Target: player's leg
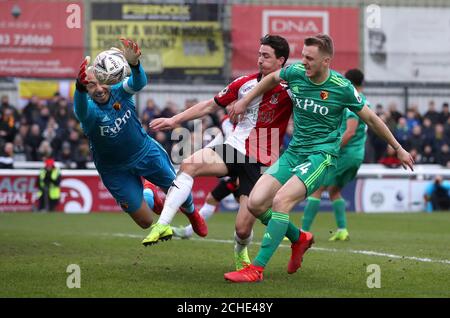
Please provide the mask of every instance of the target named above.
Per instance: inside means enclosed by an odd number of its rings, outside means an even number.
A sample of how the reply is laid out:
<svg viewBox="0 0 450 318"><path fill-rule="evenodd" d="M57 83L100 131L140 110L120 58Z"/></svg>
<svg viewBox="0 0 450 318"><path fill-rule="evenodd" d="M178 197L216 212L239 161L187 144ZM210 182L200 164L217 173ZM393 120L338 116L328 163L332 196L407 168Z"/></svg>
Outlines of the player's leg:
<svg viewBox="0 0 450 318"><path fill-rule="evenodd" d="M124 212L128 213L135 223L144 229L150 227L153 221L151 210L143 198L143 187L141 179L139 176L134 175L127 171L112 171L102 172L98 171L105 186L121 207Z"/></svg>
<svg viewBox="0 0 450 318"><path fill-rule="evenodd" d="M252 189L249 197L248 208L251 213L265 225L267 226L272 216L272 203L276 193L282 186L292 175L291 169L295 167L298 160L298 157L286 152L271 166L270 166L260 178ZM291 222L289 222L288 229L286 236L292 243L296 242L299 237L299 229Z"/></svg>
<svg viewBox="0 0 450 318"><path fill-rule="evenodd" d="M211 195L211 193L208 193L208 194L203 205L199 210L199 214L202 216L205 221L209 219L214 213L218 202L214 200L214 199ZM194 233L191 223L189 225L177 227L172 227L173 233L175 237L178 237L184 239L189 239Z"/></svg>
<svg viewBox="0 0 450 318"><path fill-rule="evenodd" d="M197 176L205 176L209 175L214 176L221 176L226 175L228 171L226 166L221 157L213 150L209 148L205 148L196 152L182 162L179 172L168 191L161 218L169 224L172 220L175 214L183 202L185 202L188 197L191 193L193 185L193 178ZM205 160L205 158L210 158L211 161Z"/></svg>
<svg viewBox="0 0 450 318"><path fill-rule="evenodd" d="M330 195L330 199L332 202L332 206L337 226L337 231L330 237L329 241L344 241L349 240L349 234L347 228L346 212L345 209L346 204L345 200L341 197L341 188L337 186L330 186L328 191Z"/></svg>
<svg viewBox="0 0 450 318"><path fill-rule="evenodd" d="M289 214L275 211L282 208L281 203L277 200L282 199L291 199L286 192L283 192L285 186L290 186L290 190L294 191L292 194L289 190L289 195L296 199L298 194L295 191L301 191L301 186L303 186L300 180L296 179L298 184L294 184L290 179L276 194L274 200L273 211L265 232L260 249L256 257L250 266L245 267L244 269L233 272L227 273L223 277L232 282L257 282L263 280L263 271L269 260L283 239L287 231L289 220ZM304 197L305 190L303 190L303 194L299 195ZM295 185L295 190L291 187ZM283 195L278 195L281 191Z"/></svg>
<svg viewBox="0 0 450 318"><path fill-rule="evenodd" d="M249 197L248 204L248 209L254 216L258 218L264 214L267 210L271 208L273 199L278 190L282 187L282 184L273 176L269 174L264 174L257 182L251 192Z"/></svg>
<svg viewBox="0 0 450 318"><path fill-rule="evenodd" d="M151 244L158 241L159 232L165 231L169 228L172 221L179 208L187 216L192 226L195 233L202 237L206 236L208 231L206 223L194 207L192 195L193 177L200 175L215 175L219 176L227 174L227 168L222 159L211 148L206 148L198 151L188 158L184 160L180 168L178 175L168 177L173 180L168 185L166 177L167 173L163 173L163 177L159 176L159 180L163 178L162 188L169 188L161 215L158 221L152 228L150 233L143 241L143 245ZM167 154L164 150L160 157L163 158L164 172L166 172L173 168ZM153 177L155 180L155 184L160 185L156 180L158 175Z"/></svg>
<svg viewBox="0 0 450 318"><path fill-rule="evenodd" d="M159 215L160 215L164 204L163 200L159 195L157 186L152 183L144 178L143 181L144 179L143 188L144 186L143 195L144 199L150 208L154 212Z"/></svg>
<svg viewBox="0 0 450 318"><path fill-rule="evenodd" d="M289 213L297 203L305 199L308 193L314 193L326 179L327 174L327 170L333 163L333 158L329 155L320 154L309 155L301 164L295 167L292 171L296 174L290 178L277 193L274 198L272 207L273 215L266 229L266 235L264 236L260 251L255 259L255 265L262 266L266 265L279 245L288 228L289 220ZM299 232L299 239L291 245L292 253L288 266L288 273L294 273L301 265L303 255L313 242L313 236L308 232Z"/></svg>
<svg viewBox="0 0 450 318"><path fill-rule="evenodd" d="M176 176L175 171L167 154L163 148L156 142L152 140L152 147L147 155L139 164L135 169L136 173L142 175L145 179L150 180L156 185L160 187L164 191L168 190ZM171 236L173 233L172 229L167 221L168 218L166 214L164 222L163 215L161 211L161 215L157 223L152 226L149 234L142 242L145 246L154 244L161 240L162 236ZM191 223L195 223L204 226L205 232L203 236L207 234L207 227L203 220L194 207L192 195L189 192L184 201L179 204L183 207L183 211L188 217Z"/></svg>
<svg viewBox="0 0 450 318"><path fill-rule="evenodd" d="M45 209L45 204L44 193L42 190L42 193L38 200L38 211L41 212Z"/></svg>
<svg viewBox="0 0 450 318"><path fill-rule="evenodd" d="M307 193L312 193L317 190L320 185L324 180L327 170L330 165L334 164L333 159L330 155L325 155L320 153L303 158L303 163L299 165L292 170L295 174L277 192L273 200L272 210L272 215L266 229L259 252L252 264L242 270L224 274L225 279L234 282L257 282L263 279L263 272L265 267L284 237L287 233L289 224L289 212L297 203L306 198ZM298 229L299 236L298 240L291 245L292 254L288 264L288 274L295 273L301 265L302 259L304 254L314 241L311 233L307 232L300 232Z"/></svg>
<svg viewBox="0 0 450 318"><path fill-rule="evenodd" d="M344 154L338 158L338 170L336 170L335 177L331 179L334 182L330 182L329 190L330 198L337 226L337 231L330 237L329 241L345 241L350 239L347 227L346 210L346 203L341 194L342 188L354 179L361 164L362 164L363 158L354 158L353 156Z"/></svg>
<svg viewBox="0 0 450 318"><path fill-rule="evenodd" d="M273 200L272 209L272 216L266 228L265 234L263 238L261 247L253 263L257 266L265 267L283 239L287 231L289 223L289 211L299 202L305 198L306 190L305 186L302 181L295 176L293 176L284 184L276 194Z"/></svg>
<svg viewBox="0 0 450 318"><path fill-rule="evenodd" d="M150 208L148 206L147 202L144 200L142 200L141 204L137 210L132 213L129 213L130 217L134 220L134 222L140 226L141 228L146 229L150 227L153 221Z"/></svg>
<svg viewBox="0 0 450 318"><path fill-rule="evenodd" d="M49 212L55 212L56 210L56 208L59 202L59 199L49 199Z"/></svg>
<svg viewBox="0 0 450 318"><path fill-rule="evenodd" d="M241 195L239 199L240 206L236 217L235 224L235 230L234 237L235 241L234 252L234 258L236 270L239 270L247 266L251 263L250 259L248 255L248 246L251 242L253 238L253 226L256 220L254 216L248 211L247 207L248 195Z"/></svg>
<svg viewBox="0 0 450 318"><path fill-rule="evenodd" d="M222 176L227 174L228 170L222 158L213 150L209 148L205 148L198 151L182 162L179 172L168 191L162 213L159 222L166 224L170 224L174 216L183 203L190 197L193 185L194 177L199 176ZM191 212L185 208L184 211L187 215ZM200 233L196 233L201 236L205 236Z"/></svg>
<svg viewBox="0 0 450 318"><path fill-rule="evenodd" d="M250 259L248 255L248 250L247 246L251 243L253 236L253 228L256 218L248 209L248 198L250 194L266 168L263 164L246 161L246 163L240 164L236 167L238 171L239 185L236 195L238 194L240 206L236 218L234 239L235 237L234 257L236 270L242 269L250 264Z"/></svg>
<svg viewBox="0 0 450 318"><path fill-rule="evenodd" d="M326 187L322 186L317 191L310 195L307 199L307 203L304 209L304 213L302 221L302 227L301 227L303 231L310 231L311 226L317 214L320 207L321 196L324 191L325 191Z"/></svg>
<svg viewBox="0 0 450 318"><path fill-rule="evenodd" d="M205 201L202 207L200 208L199 213L205 221L209 219L214 213L217 205L219 202L230 194L237 188L237 183L235 178L226 177L222 178L213 190L207 194ZM192 236L194 232L191 225L182 227L172 228L174 236L186 239Z"/></svg>

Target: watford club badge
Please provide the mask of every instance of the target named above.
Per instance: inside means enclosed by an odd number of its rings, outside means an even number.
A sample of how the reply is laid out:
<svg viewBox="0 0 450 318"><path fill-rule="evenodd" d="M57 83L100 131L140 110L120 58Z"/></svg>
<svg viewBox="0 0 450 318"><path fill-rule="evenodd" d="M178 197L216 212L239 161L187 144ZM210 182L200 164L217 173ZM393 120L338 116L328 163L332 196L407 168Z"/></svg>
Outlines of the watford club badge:
<svg viewBox="0 0 450 318"><path fill-rule="evenodd" d="M328 97L329 93L326 91L321 91L320 94L321 99L324 100L328 99Z"/></svg>
<svg viewBox="0 0 450 318"><path fill-rule="evenodd" d="M119 102L115 102L113 105L113 108L117 111L121 109L121 104Z"/></svg>

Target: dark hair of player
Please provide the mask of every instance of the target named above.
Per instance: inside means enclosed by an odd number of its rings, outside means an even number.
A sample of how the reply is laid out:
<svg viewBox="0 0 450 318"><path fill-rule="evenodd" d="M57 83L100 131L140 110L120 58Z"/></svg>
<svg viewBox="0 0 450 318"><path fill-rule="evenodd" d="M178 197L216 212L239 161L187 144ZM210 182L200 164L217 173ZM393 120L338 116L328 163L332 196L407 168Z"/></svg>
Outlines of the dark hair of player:
<svg viewBox="0 0 450 318"><path fill-rule="evenodd" d="M276 35L274 35L266 34L265 36L260 39L260 44L263 45L267 45L274 49L276 58L284 57L284 61L282 65L283 66L284 66L289 57L290 50L289 45L286 39L280 36Z"/></svg>
<svg viewBox="0 0 450 318"><path fill-rule="evenodd" d="M362 85L364 81L364 74L358 69L350 69L345 73L345 77L355 86L362 86Z"/></svg>

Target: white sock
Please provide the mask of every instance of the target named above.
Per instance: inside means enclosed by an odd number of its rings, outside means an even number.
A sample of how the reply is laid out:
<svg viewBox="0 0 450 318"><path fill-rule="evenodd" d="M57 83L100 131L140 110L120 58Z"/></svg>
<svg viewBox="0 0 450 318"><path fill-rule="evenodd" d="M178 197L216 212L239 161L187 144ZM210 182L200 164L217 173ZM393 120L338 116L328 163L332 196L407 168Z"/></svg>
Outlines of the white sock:
<svg viewBox="0 0 450 318"><path fill-rule="evenodd" d="M234 249L236 253L239 253L251 243L253 236L253 229L250 235L250 236L244 239L242 239L239 237L238 237L236 232L234 233L235 243L235 247Z"/></svg>
<svg viewBox="0 0 450 318"><path fill-rule="evenodd" d="M215 205L212 205L205 202L201 209L199 210L199 214L206 220L208 219L214 214L216 207Z"/></svg>
<svg viewBox="0 0 450 318"><path fill-rule="evenodd" d="M190 237L192 236L194 232L192 226L193 225L187 225L185 228L185 235L186 237Z"/></svg>
<svg viewBox="0 0 450 318"><path fill-rule="evenodd" d="M187 199L192 190L193 184L193 178L189 175L183 172L178 174L176 178L173 182L167 193L167 194L163 210L162 211L158 223L168 225L171 223L175 215L180 207Z"/></svg>
<svg viewBox="0 0 450 318"><path fill-rule="evenodd" d="M214 205L209 204L205 202L201 209L199 210L199 214L206 220L208 219L214 214L216 206ZM193 235L193 230L192 225L187 225L185 228L185 232L186 236L190 236L189 237Z"/></svg>

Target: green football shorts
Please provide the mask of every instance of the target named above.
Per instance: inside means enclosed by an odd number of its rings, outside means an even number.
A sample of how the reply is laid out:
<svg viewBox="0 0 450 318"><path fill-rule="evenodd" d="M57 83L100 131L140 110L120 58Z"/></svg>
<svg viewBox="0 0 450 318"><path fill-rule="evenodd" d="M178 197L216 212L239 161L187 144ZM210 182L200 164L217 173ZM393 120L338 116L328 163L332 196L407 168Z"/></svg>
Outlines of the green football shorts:
<svg viewBox="0 0 450 318"><path fill-rule="evenodd" d="M336 165L336 157L320 152L307 155L303 155L295 154L287 150L274 164L267 169L265 173L270 175L277 179L281 184L285 184L294 174L305 184L307 191L307 196L315 192L327 178L330 168Z"/></svg>
<svg viewBox="0 0 450 318"><path fill-rule="evenodd" d="M359 169L364 159L365 158L356 158L350 154L345 154L338 157L336 166L331 169L330 170L327 178L324 182L323 186L336 186L342 189L346 185L350 182L356 177L358 169Z"/></svg>

